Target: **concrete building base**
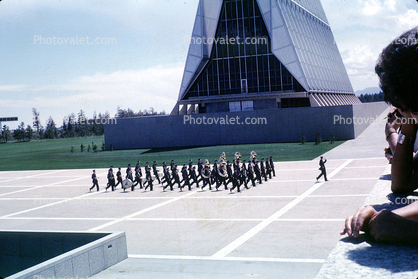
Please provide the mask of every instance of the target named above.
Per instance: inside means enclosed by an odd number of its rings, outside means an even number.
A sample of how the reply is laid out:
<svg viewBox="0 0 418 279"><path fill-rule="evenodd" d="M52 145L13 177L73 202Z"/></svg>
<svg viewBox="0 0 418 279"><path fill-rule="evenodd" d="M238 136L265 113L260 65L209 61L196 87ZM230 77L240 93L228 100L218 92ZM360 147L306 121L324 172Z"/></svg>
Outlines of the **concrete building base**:
<svg viewBox="0 0 418 279"><path fill-rule="evenodd" d="M241 112L230 112L149 117L116 119L112 124L105 125L105 139L106 149L129 149L202 146L233 144L243 144L289 142L299 142L303 134L307 141L314 141L317 133L325 140L329 139L332 133L336 140L343 140L354 139L358 136L372 123L377 120L379 115L389 106L383 102L341 106L315 107L247 111Z"/></svg>
<svg viewBox="0 0 418 279"><path fill-rule="evenodd" d="M81 232L77 233L67 232L26 232L8 231L6 232L1 232L0 236L5 247L2 247L1 252L2 262L5 264L3 270L13 267L20 268L27 265L31 261L35 263L58 253L59 255L9 276L7 279L28 279L51 278L85 278L90 277L127 258L127 249L125 232L110 233L102 232ZM73 247L78 247L62 254L59 253L63 249L65 251Z"/></svg>

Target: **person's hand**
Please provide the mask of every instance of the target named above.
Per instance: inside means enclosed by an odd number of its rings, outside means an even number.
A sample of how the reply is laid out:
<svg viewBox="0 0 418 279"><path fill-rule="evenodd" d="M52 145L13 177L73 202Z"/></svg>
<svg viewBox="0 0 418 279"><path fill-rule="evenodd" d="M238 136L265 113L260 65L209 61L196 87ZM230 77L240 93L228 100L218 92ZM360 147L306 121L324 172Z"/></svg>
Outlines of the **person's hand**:
<svg viewBox="0 0 418 279"><path fill-rule="evenodd" d="M347 234L348 236L352 236L356 238L359 236L359 232L362 231L368 231L369 229L369 221L374 217L377 212L374 208L370 206L366 206L366 207L359 208L355 214L347 218L345 222L345 228L340 232L340 236L341 235Z"/></svg>
<svg viewBox="0 0 418 279"><path fill-rule="evenodd" d="M396 107L392 107L389 112L387 116L387 121L385 129L387 134L389 133L387 132L395 131L399 128L402 122L403 121L400 121L402 117L400 110L399 111Z"/></svg>

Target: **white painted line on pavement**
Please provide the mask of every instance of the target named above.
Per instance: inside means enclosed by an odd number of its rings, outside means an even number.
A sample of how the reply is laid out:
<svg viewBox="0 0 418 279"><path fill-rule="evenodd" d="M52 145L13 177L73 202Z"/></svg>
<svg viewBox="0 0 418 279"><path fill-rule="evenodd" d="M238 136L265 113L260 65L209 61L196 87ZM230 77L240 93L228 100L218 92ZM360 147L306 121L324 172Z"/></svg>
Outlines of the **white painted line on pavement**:
<svg viewBox="0 0 418 279"><path fill-rule="evenodd" d="M129 219L142 214L158 208L174 202L184 198L185 197L192 195L196 193L196 191L192 191L194 192L189 192L189 193L169 200L155 205L137 212L118 219L102 225L90 229L87 231L97 231L104 228L118 223Z"/></svg>
<svg viewBox="0 0 418 279"><path fill-rule="evenodd" d="M274 221L294 207L325 183L326 182L320 182L322 183L317 183L297 198L266 219L256 226L251 229L243 235L235 240L225 247L213 255L212 254L212 258L217 259L222 259L226 257L230 253L240 246ZM352 159L346 161L331 173L328 177L331 178L344 168L346 166L354 160Z"/></svg>
<svg viewBox="0 0 418 279"><path fill-rule="evenodd" d="M259 222L264 220L266 219L256 218L252 219L234 218L227 219L219 218L131 218L127 220L134 221L177 221L210 222ZM273 221L276 222L329 222L343 222L346 220L344 219L278 219Z"/></svg>
<svg viewBox="0 0 418 279"><path fill-rule="evenodd" d="M10 192L2 194L0 194L0 197L17 193L19 193L36 189L47 187L55 186L60 184L69 182L84 179L86 179L86 177L82 176L84 177L80 177L69 180L62 181L50 184L37 186L35 187L28 188L21 190Z"/></svg>
<svg viewBox="0 0 418 279"><path fill-rule="evenodd" d="M18 180L30 178L32 178L44 175L50 174L50 173L48 170L47 172L39 174L27 176L16 177L12 177L11 179L0 181L0 183L8 182ZM58 170L51 172L54 173L60 172L63 170ZM18 172L17 174L19 174Z"/></svg>
<svg viewBox="0 0 418 279"><path fill-rule="evenodd" d="M7 220L51 220L74 221L109 221L117 219L118 218L91 218L87 217L85 218L65 217L8 217Z"/></svg>
<svg viewBox="0 0 418 279"><path fill-rule="evenodd" d="M353 181L370 180L375 180L379 178L373 177L366 177L364 178L344 178L334 179L331 181ZM307 182L312 182L313 180L314 179L309 179L301 180L297 179L299 180L286 180L272 181L270 182L277 183L290 183Z"/></svg>
<svg viewBox="0 0 418 279"><path fill-rule="evenodd" d="M128 258L145 259L153 259L176 260L202 260L215 261L219 260L236 261L240 261L263 262L269 262L292 263L317 263L322 264L327 261L324 259L311 259L289 258L268 258L246 257L225 257L221 259L210 257L212 256L193 256L171 255L146 255L128 254Z"/></svg>
<svg viewBox="0 0 418 279"><path fill-rule="evenodd" d="M69 201L79 199L86 196L94 195L101 192L92 192L90 193L84 194L84 195L71 198L65 198L59 201L51 203L37 207L21 211L6 215L2 216L0 216L0 219L3 219L17 215L33 211L51 206L63 203ZM47 185L35 187L30 189L54 186L58 184L67 182L80 179L86 179L84 178L77 178L75 179L69 180L55 183ZM22 192L28 190L26 189L24 190L17 191L14 193L18 192ZM0 196L4 196L2 195L0 195ZM103 189L102 192L104 191ZM7 193L10 194L12 193Z"/></svg>
<svg viewBox="0 0 418 279"><path fill-rule="evenodd" d="M366 194L351 194L353 195L348 194L346 195L311 195L307 198L330 198L347 197L367 197L370 195Z"/></svg>

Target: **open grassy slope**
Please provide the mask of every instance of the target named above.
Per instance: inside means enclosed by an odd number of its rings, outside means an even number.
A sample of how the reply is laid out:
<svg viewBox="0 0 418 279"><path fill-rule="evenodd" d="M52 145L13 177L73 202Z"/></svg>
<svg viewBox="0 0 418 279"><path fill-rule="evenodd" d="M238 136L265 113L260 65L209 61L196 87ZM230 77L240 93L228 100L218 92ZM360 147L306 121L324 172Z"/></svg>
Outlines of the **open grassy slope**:
<svg viewBox="0 0 418 279"><path fill-rule="evenodd" d="M226 152L227 160L233 161L235 151L240 152L243 159L248 159L251 151L256 150L259 159L272 155L275 161L288 161L311 160L344 142L339 140L333 144L326 142L316 145L311 142L306 143L303 145L299 143L275 143L269 144L235 145L166 149L148 149L105 151L101 151L101 145L104 137L89 137L86 138L50 140L15 143L0 144L0 171L21 170L66 169L106 168L112 165L115 167L124 167L129 163L135 165L139 159L143 167L146 161L151 162L156 159L159 167L164 160L168 163L173 158L178 165L188 162L190 158L196 163L198 158L207 158L212 162L219 157L222 152ZM86 152L87 146L93 142L97 145L99 152ZM86 147L83 153L80 150L81 143ZM70 153L72 145L74 148L74 152Z"/></svg>

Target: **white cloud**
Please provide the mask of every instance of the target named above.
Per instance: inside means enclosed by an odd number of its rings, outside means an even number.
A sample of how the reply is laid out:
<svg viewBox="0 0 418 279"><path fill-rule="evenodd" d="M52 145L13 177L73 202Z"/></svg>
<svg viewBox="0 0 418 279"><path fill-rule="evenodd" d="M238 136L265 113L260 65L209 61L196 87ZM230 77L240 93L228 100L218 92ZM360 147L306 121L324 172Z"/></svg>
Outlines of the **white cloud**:
<svg viewBox="0 0 418 279"><path fill-rule="evenodd" d="M411 9L407 7L408 0L321 0L328 18L335 37L352 84L355 90L377 86L378 80L374 72L374 67L380 53L391 41L404 32L418 25L418 14L417 9Z"/></svg>
<svg viewBox="0 0 418 279"><path fill-rule="evenodd" d="M381 1L377 0L367 0L369 1L364 1L362 10L361 10L364 15L368 16L372 16L377 14L383 9Z"/></svg>
<svg viewBox="0 0 418 279"><path fill-rule="evenodd" d="M346 54L346 58L344 59L344 63L348 66L353 69L359 70L364 69L368 69L371 63L375 63L376 59L375 53L371 50L370 46L364 45L362 46L358 46L354 48L353 48Z"/></svg>
<svg viewBox="0 0 418 279"><path fill-rule="evenodd" d="M369 87L373 87L378 86L378 79L374 71L374 66L377 59L376 52L372 47L366 45L354 47L347 51L342 53L343 60L345 65L347 69L348 74L353 85L355 91L363 89Z"/></svg>
<svg viewBox="0 0 418 279"><path fill-rule="evenodd" d="M135 70L119 71L109 74L98 73L92 76L81 76L65 84L36 86L24 85L7 85L0 87L0 89L20 89L25 88L25 92L9 92L5 94L0 105L0 110L7 114L20 115L27 115L21 119L26 123L31 123L30 113L32 108L37 108L46 120L50 115L58 124L66 116L72 113L78 113L82 108L88 116L92 116L95 111L103 113L107 110L113 117L118 106L124 109L129 108L136 112L153 107L157 112L164 111L169 114L176 103L183 71L183 66L175 66L169 67L157 66L152 68ZM16 94L21 96L16 99Z"/></svg>
<svg viewBox="0 0 418 279"><path fill-rule="evenodd" d="M397 25L401 32L411 29L416 26L418 26L418 12L415 10L408 9L402 16L397 17L398 24Z"/></svg>
<svg viewBox="0 0 418 279"><path fill-rule="evenodd" d="M22 91L26 89L26 86L24 85L0 85L0 91Z"/></svg>

